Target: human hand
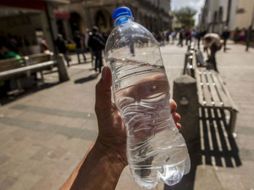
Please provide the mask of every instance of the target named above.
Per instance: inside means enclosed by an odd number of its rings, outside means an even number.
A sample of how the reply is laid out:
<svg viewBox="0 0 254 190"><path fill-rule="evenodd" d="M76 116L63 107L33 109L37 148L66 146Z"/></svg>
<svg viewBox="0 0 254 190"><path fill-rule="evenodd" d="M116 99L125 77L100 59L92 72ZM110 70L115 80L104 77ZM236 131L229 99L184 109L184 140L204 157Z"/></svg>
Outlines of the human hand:
<svg viewBox="0 0 254 190"><path fill-rule="evenodd" d="M104 67L102 73L102 77L96 86L96 97L95 110L97 117L99 130L99 134L97 139L97 143L98 143L108 152L110 152L116 155L116 159L118 157L125 166L127 165L126 148L126 130L123 122L121 118L120 114L115 105L111 102L112 95L111 93L112 77L110 69L108 67ZM178 123L180 119L180 115L176 111L177 106L175 101L171 100L169 104L173 118L175 122L177 127L179 128L182 126Z"/></svg>

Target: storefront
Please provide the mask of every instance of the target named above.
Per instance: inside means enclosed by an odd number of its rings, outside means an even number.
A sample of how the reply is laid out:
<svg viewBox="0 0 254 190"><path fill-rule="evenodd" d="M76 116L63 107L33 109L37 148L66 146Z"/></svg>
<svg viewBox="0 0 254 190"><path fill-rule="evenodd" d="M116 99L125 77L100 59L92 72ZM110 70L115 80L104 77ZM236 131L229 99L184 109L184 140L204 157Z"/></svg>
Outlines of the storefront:
<svg viewBox="0 0 254 190"><path fill-rule="evenodd" d="M53 42L57 35L58 31L54 10L61 6L70 2L67 0L11 0L0 0L0 38L14 38L17 40L21 50L23 54L29 54L38 53L39 49L39 41L43 38L47 41L48 45L53 52L54 48Z"/></svg>

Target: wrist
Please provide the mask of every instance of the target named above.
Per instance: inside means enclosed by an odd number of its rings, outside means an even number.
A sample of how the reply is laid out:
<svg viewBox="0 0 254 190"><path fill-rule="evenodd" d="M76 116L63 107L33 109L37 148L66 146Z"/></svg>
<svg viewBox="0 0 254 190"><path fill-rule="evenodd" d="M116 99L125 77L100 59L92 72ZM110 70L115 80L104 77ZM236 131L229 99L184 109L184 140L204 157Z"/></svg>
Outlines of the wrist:
<svg viewBox="0 0 254 190"><path fill-rule="evenodd" d="M123 170L126 165L124 164L116 153L102 144L97 140L96 142L84 159L76 169L71 178L69 183L63 187L68 187L68 189L72 189L74 190L78 189L91 190L95 190L99 189L104 190L115 189L115 188ZM101 183L96 183L97 180Z"/></svg>
<svg viewBox="0 0 254 190"><path fill-rule="evenodd" d="M109 145L105 143L99 138L98 137L93 147L93 149L97 150L102 156L106 157L106 158L111 164L118 165L118 167L124 169L124 167L128 165L127 160L123 158L122 153L120 153Z"/></svg>

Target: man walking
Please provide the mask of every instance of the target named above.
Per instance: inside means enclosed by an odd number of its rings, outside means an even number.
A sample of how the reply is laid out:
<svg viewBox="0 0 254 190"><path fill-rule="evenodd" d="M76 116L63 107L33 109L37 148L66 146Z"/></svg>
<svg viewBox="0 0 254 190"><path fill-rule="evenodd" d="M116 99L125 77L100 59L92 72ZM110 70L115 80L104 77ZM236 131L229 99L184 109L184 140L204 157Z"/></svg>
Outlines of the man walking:
<svg viewBox="0 0 254 190"><path fill-rule="evenodd" d="M80 64L81 63L80 54L84 57L83 58L84 62L86 62L86 58L85 54L84 43L82 43L83 39L82 41L82 37L79 31L76 31L74 38L74 41L76 45L76 51L78 59L78 63Z"/></svg>
<svg viewBox="0 0 254 190"><path fill-rule="evenodd" d="M55 42L58 52L59 53L63 54L65 59L67 63L68 68L70 65L69 61L70 61L68 56L67 53L66 42L61 34L58 34L57 38Z"/></svg>
<svg viewBox="0 0 254 190"><path fill-rule="evenodd" d="M95 70L97 73L98 69L101 74L101 69L103 65L102 60L102 52L105 47L105 41L101 34L102 33L99 33L98 27L94 26L92 30L92 34L89 38L88 43L89 46L93 52L93 54L95 57Z"/></svg>
<svg viewBox="0 0 254 190"><path fill-rule="evenodd" d="M225 29L222 34L223 44L224 48L224 52L226 52L227 48L227 40L228 40L230 36L230 32L226 26Z"/></svg>

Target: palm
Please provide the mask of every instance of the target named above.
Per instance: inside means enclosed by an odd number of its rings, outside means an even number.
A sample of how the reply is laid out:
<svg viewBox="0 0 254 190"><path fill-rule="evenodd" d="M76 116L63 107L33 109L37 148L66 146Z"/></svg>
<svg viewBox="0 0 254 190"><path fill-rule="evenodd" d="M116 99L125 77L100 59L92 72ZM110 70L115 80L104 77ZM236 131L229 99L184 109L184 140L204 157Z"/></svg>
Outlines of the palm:
<svg viewBox="0 0 254 190"><path fill-rule="evenodd" d="M104 116L97 112L97 115L99 123L99 140L105 145L111 149L115 150L121 156L123 160L127 163L126 152L126 130L121 118L121 117L118 111L115 107L116 106L112 105L111 112L107 113L108 114L104 113Z"/></svg>

